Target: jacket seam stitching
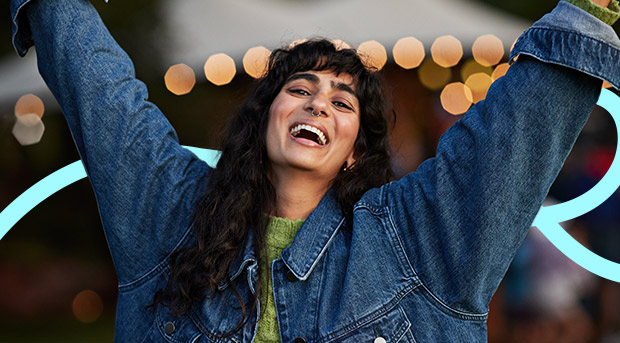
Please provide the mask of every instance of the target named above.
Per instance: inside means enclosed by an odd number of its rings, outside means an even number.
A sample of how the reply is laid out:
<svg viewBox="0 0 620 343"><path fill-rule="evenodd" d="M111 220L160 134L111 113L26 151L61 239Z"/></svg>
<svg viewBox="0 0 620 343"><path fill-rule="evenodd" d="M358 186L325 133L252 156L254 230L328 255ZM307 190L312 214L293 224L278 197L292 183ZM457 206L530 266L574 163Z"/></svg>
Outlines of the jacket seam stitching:
<svg viewBox="0 0 620 343"><path fill-rule="evenodd" d="M464 312L453 308L448 305L444 302L432 292L430 290L426 285L423 279L417 272L413 266L406 252L403 248L402 244L402 240L398 234L398 230L396 230L396 226L392 218L392 214L388 205L387 209L389 213L389 217L390 223L395 229L395 235L396 235L404 255L408 263L414 274L418 279L422 287L440 304L447 309L461 316L466 316L480 318L488 316L488 311L483 313Z"/></svg>
<svg viewBox="0 0 620 343"><path fill-rule="evenodd" d="M124 291L131 290L152 278L156 272L164 270L164 266L168 261L172 254L177 251L182 244L186 239L190 232L193 224L193 222L186 230L180 239L172 250L156 265L148 271L143 274L135 279L131 281L123 283L119 283L118 287L119 291Z"/></svg>
<svg viewBox="0 0 620 343"><path fill-rule="evenodd" d="M613 46L612 44L606 41L583 33L584 32L579 32L566 28L555 27L541 26L532 26L524 35L530 35L534 31L547 31L557 33L564 33L577 36L594 41L595 42L609 47L615 50L618 50L618 47Z"/></svg>
<svg viewBox="0 0 620 343"><path fill-rule="evenodd" d="M412 282L404 288L394 297L388 302L384 304L377 310L366 315L365 316L349 325L342 327L329 335L318 340L319 343L333 341L340 338L345 337L353 331L371 323L387 313L395 309L399 304L407 295L420 286Z"/></svg>

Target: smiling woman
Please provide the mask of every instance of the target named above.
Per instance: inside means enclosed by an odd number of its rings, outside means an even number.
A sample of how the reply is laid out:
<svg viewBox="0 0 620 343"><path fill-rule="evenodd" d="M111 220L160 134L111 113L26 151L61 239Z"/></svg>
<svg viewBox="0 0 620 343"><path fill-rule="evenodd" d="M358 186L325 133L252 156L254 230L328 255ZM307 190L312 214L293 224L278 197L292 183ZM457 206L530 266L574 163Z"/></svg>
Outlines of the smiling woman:
<svg viewBox="0 0 620 343"><path fill-rule="evenodd" d="M15 47L23 55L34 41L41 73L61 105L94 190L119 281L116 341L125 342L485 342L488 304L598 97L603 79L620 87L619 40L608 25L575 6L564 1L517 40L511 60L520 54L507 73L492 84L485 100L479 102L441 137L435 157L424 162L417 171L391 183L386 109L378 74L365 66L355 50L338 48L328 40L316 39L272 52L265 75L231 120L217 167L212 169L179 144L175 132L157 107L149 102L145 86L135 78L131 61L114 41L87 0L11 0Z"/></svg>

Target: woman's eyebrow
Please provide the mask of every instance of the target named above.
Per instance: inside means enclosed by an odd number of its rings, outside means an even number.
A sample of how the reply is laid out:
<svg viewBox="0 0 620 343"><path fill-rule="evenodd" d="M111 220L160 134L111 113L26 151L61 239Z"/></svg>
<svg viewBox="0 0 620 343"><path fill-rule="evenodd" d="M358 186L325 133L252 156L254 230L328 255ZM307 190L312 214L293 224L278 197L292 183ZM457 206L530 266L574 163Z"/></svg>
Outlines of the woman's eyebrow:
<svg viewBox="0 0 620 343"><path fill-rule="evenodd" d="M319 79L316 75L309 73L298 73L292 75L287 79L286 83L292 82L292 81L300 79L304 79L316 84L317 83L319 83Z"/></svg>
<svg viewBox="0 0 620 343"><path fill-rule="evenodd" d="M304 79L316 84L319 83L319 79L316 75L309 73L297 73L292 75L287 79L286 83L292 82L292 81L300 79ZM340 82L336 82L332 80L331 85L332 88L337 89L348 92L357 98L357 95L353 89L348 85L344 83Z"/></svg>
<svg viewBox="0 0 620 343"><path fill-rule="evenodd" d="M344 83L340 82L331 81L331 87L337 89L348 92L357 98L357 96L354 90L348 85Z"/></svg>

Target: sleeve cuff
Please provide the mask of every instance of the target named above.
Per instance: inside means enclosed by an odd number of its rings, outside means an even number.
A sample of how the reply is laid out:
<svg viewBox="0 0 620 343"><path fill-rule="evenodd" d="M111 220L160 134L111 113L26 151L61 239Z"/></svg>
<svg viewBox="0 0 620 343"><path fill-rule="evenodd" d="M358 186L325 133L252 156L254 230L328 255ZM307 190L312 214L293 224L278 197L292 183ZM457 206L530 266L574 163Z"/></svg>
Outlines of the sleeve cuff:
<svg viewBox="0 0 620 343"><path fill-rule="evenodd" d="M10 7L10 12L12 23L12 43L17 53L23 57L34 43L32 37L32 35L28 21L24 11L25 7L31 0L11 0Z"/></svg>
<svg viewBox="0 0 620 343"><path fill-rule="evenodd" d="M616 88L620 90L620 40L612 28L585 11L567 2L561 1L553 11L534 23L532 27L520 36L511 52L509 61L512 63L519 54L525 54L544 62L565 66L606 81Z"/></svg>
<svg viewBox="0 0 620 343"><path fill-rule="evenodd" d="M563 0L574 5L580 8L596 17L600 20L609 25L613 25L620 17L620 8L618 0L611 0L608 8L605 8L593 3L591 0Z"/></svg>

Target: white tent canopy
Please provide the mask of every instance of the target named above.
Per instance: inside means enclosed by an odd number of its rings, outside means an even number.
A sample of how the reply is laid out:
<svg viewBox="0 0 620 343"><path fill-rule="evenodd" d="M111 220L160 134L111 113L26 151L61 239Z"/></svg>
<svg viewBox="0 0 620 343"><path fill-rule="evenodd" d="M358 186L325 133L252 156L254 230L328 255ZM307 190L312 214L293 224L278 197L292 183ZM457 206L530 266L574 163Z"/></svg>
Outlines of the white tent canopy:
<svg viewBox="0 0 620 343"><path fill-rule="evenodd" d="M334 1L288 0L185 0L175 3L169 2L164 5L168 20L168 28L174 32L174 43L166 61L171 64L183 62L195 68L201 66L211 54L224 52L239 61L248 48L259 45L272 49L297 39L318 36L342 40L354 47L367 40L375 40L384 45L389 52L398 39L411 35L423 42L427 50L437 37L450 34L462 41L466 55L477 37L487 34L493 34L500 38L508 50L516 38L529 26L528 22L476 2L457 0L346 0Z"/></svg>
<svg viewBox="0 0 620 343"><path fill-rule="evenodd" d="M319 36L342 40L354 47L367 40L376 40L385 46L388 53L399 38L413 36L422 41L427 51L436 37L449 34L461 39L466 55L477 37L491 33L502 39L507 50L529 23L479 3L460 0L343 0L336 1L315 0L185 0L181 1L167 1L161 5L166 19L162 26L166 31L165 36L170 38L170 44L163 57L162 75L169 65L185 62L197 71L201 70L207 58L214 53L227 53L239 63L247 49L259 45L272 49L300 38ZM18 57L11 57L0 62L0 109L13 106L18 97L26 93L33 93L41 97L47 105L55 104L50 93L36 71L33 48L25 60L17 61Z"/></svg>

